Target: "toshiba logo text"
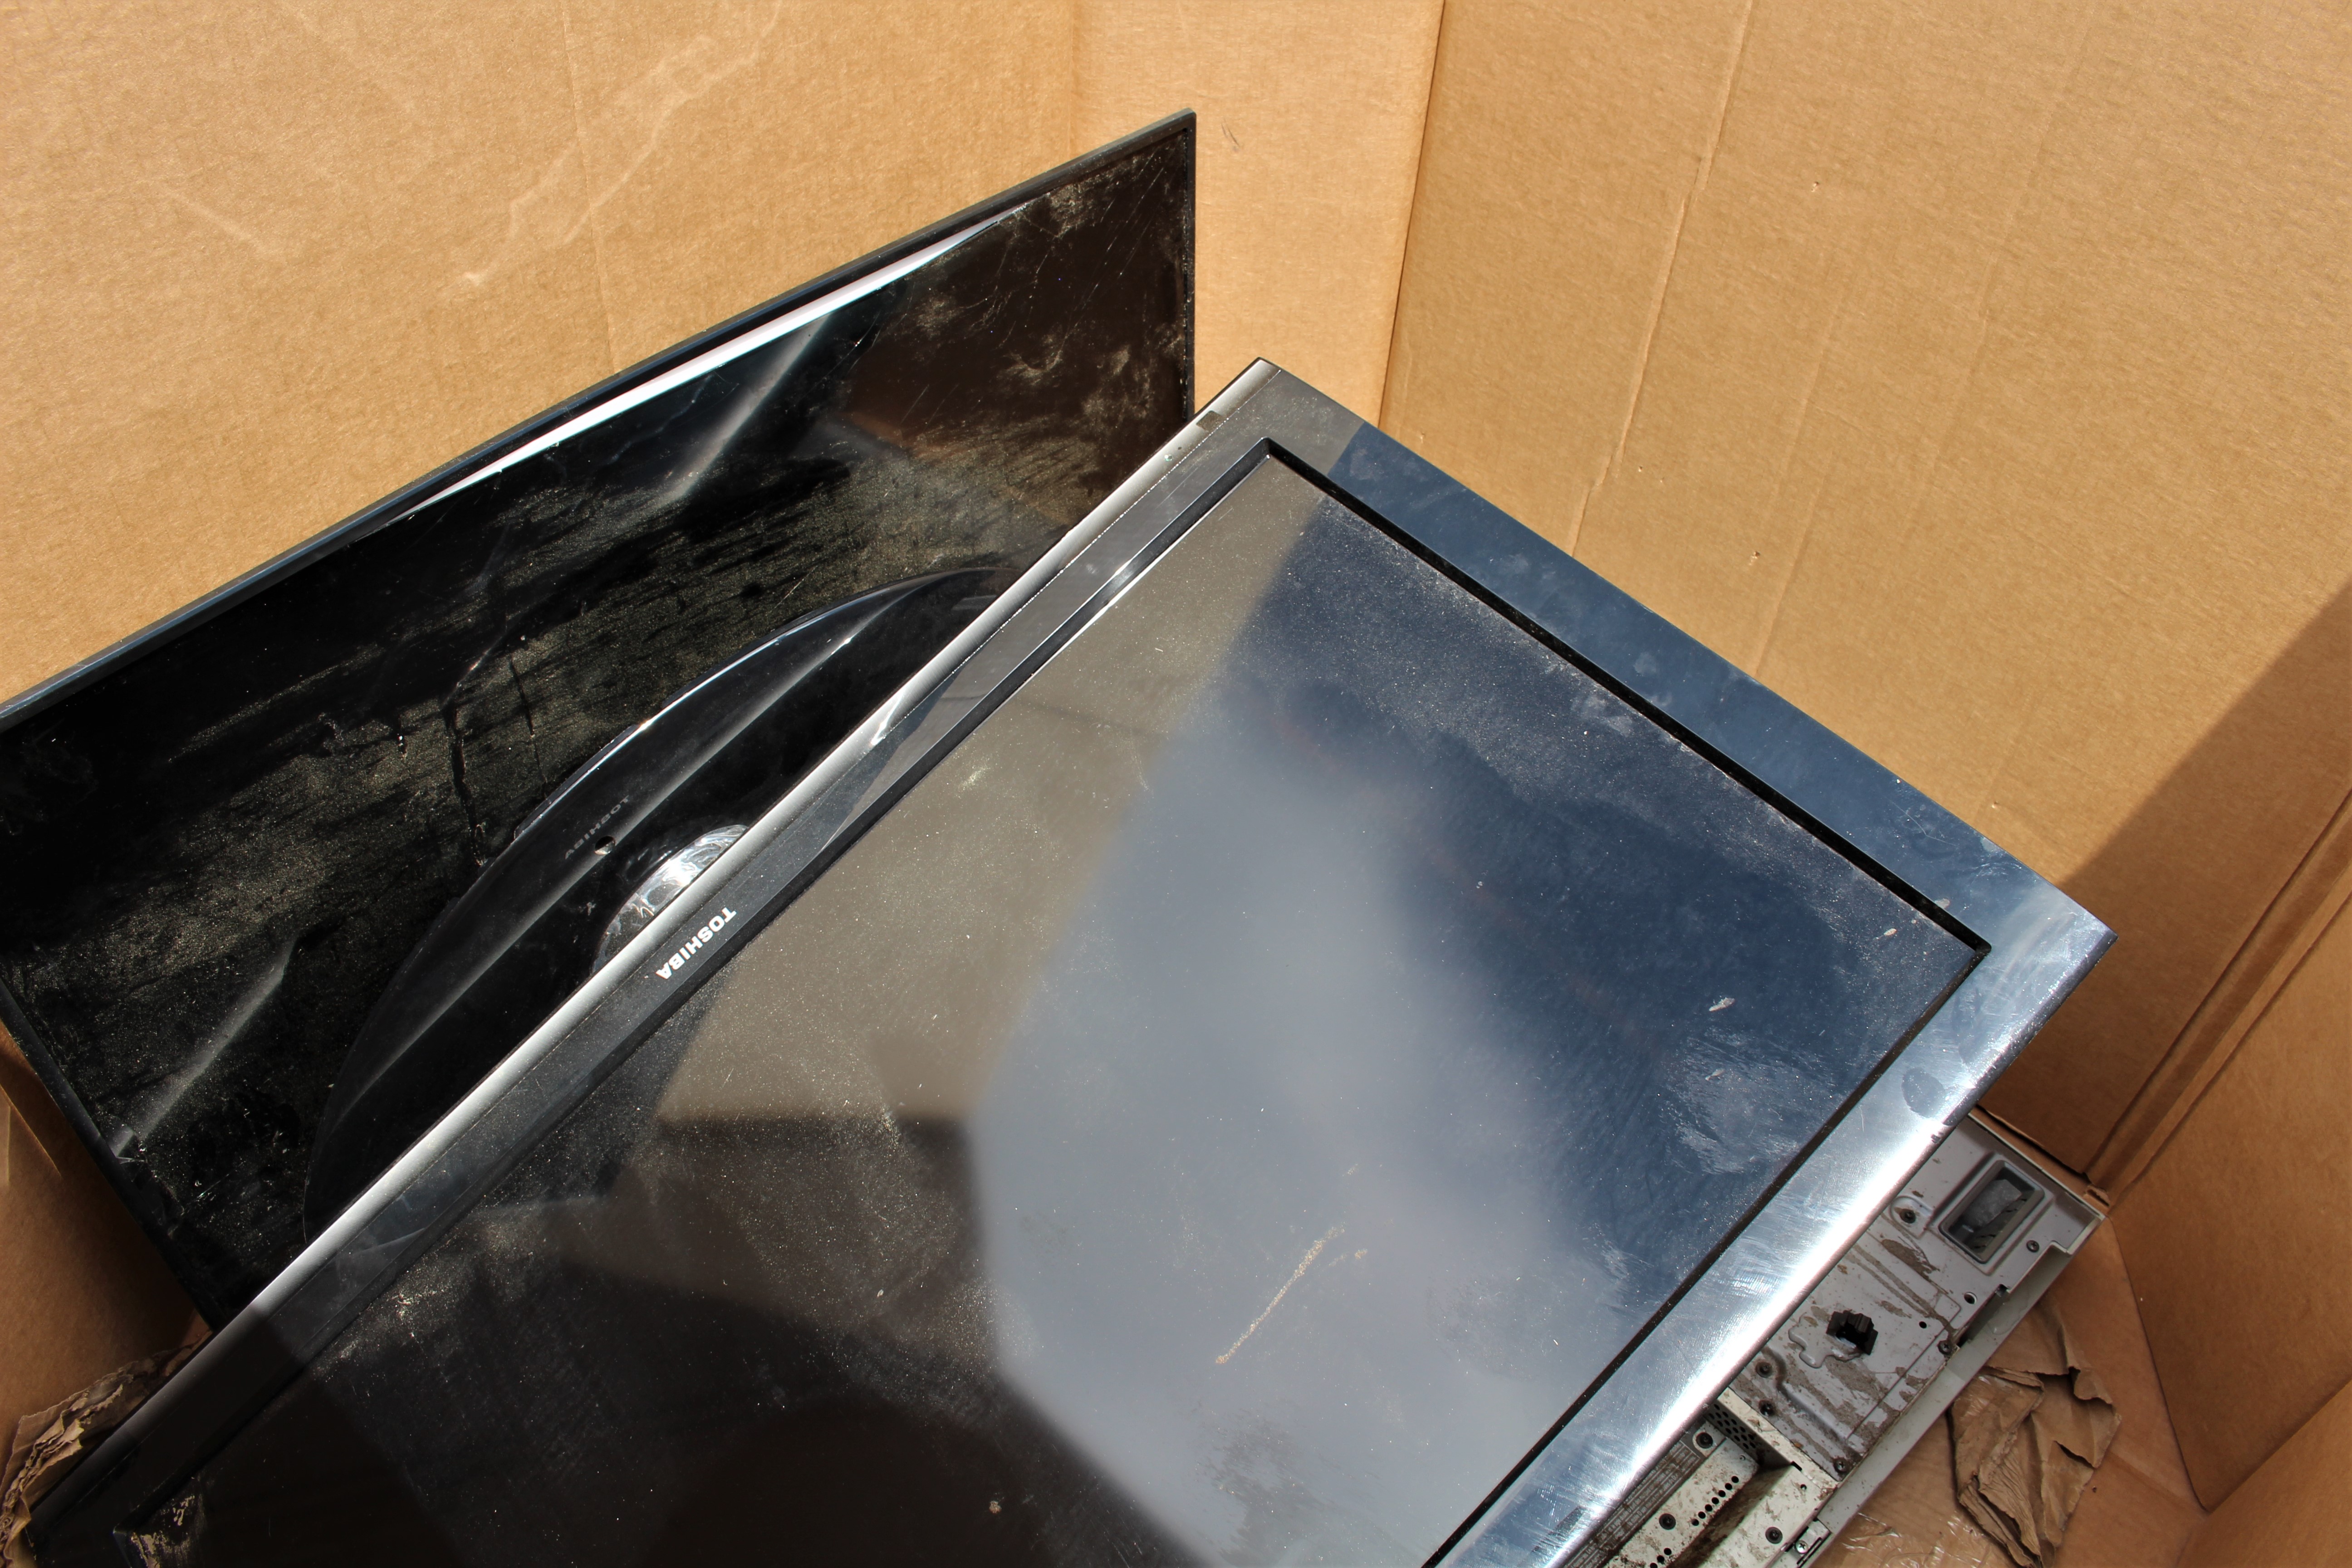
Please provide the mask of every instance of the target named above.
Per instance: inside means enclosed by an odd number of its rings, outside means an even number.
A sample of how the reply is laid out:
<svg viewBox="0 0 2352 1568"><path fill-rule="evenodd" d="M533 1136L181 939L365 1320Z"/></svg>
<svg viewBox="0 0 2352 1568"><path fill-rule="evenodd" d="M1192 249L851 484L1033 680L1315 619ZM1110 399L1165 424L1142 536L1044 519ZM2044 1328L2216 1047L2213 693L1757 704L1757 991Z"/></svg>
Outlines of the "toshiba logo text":
<svg viewBox="0 0 2352 1568"><path fill-rule="evenodd" d="M664 963L656 967L656 973L667 981L675 974L688 957L706 946L720 930L737 916L731 909L722 908L720 911L697 931Z"/></svg>

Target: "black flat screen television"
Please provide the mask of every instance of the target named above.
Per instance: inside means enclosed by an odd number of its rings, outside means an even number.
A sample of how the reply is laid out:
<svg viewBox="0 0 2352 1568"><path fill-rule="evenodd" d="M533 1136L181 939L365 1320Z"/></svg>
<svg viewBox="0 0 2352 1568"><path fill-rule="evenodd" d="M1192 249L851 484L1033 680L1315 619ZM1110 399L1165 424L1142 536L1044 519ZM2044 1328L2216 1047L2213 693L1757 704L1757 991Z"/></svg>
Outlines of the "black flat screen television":
<svg viewBox="0 0 2352 1568"><path fill-rule="evenodd" d="M593 971L632 899L707 836L747 824L996 596L1192 414L1192 131L1189 114L1140 132L782 296L553 409L0 711L0 1015L208 1320L225 1322L357 1193Z"/></svg>

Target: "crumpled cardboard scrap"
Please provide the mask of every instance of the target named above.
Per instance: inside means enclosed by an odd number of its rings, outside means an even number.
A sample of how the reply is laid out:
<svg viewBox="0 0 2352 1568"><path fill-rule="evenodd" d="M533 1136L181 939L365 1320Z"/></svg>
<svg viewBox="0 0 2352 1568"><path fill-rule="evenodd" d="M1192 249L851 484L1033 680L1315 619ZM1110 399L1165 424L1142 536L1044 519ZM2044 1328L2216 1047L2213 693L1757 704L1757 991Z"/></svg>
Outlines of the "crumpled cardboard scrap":
<svg viewBox="0 0 2352 1568"><path fill-rule="evenodd" d="M0 1563L6 1568L37 1568L26 1532L33 1508L67 1474L80 1456L129 1417L158 1388L195 1353L200 1340L131 1363L50 1408L19 1419L4 1464L0 1464Z"/></svg>
<svg viewBox="0 0 2352 1568"><path fill-rule="evenodd" d="M1884 1480L1817 1562L1815 1568L2010 1568L2007 1554L1958 1505L1953 1478L1952 1446L1948 1421L1937 1420L1923 1435L1913 1452Z"/></svg>
<svg viewBox="0 0 2352 1568"><path fill-rule="evenodd" d="M1954 1401L1950 1412L1955 1483L1960 1506L2022 1568L2045 1568L2063 1543L2067 1525L2095 1468L2105 1459L2120 1423L2113 1401L2095 1373L2085 1366L2056 1310L2047 1301L2039 1303Z"/></svg>

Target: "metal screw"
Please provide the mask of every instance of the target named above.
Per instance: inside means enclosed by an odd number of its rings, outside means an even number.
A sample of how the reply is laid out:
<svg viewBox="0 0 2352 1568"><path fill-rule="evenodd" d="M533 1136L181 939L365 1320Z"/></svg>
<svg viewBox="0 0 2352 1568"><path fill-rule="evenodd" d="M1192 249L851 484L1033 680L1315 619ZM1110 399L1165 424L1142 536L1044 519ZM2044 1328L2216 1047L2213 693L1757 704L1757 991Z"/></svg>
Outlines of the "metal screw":
<svg viewBox="0 0 2352 1568"><path fill-rule="evenodd" d="M1902 1224L1908 1226L1916 1224L1917 1216L1916 1210L1908 1207L1897 1208L1896 1216Z"/></svg>
<svg viewBox="0 0 2352 1568"><path fill-rule="evenodd" d="M1783 1538L1782 1531L1777 1527L1769 1527L1765 1531L1765 1538L1769 1543L1776 1545L1780 1544Z"/></svg>
<svg viewBox="0 0 2352 1568"><path fill-rule="evenodd" d="M2042 1245L2037 1241L2028 1241L2026 1248L2029 1253L2039 1253Z"/></svg>
<svg viewBox="0 0 2352 1568"><path fill-rule="evenodd" d="M1841 1475L1846 1474L1850 1468L1850 1461L1843 1456L1833 1458L1832 1464L1834 1470Z"/></svg>
<svg viewBox="0 0 2352 1568"><path fill-rule="evenodd" d="M1769 1418L1776 1415L1776 1406L1771 1401L1763 1401L1759 1404L1758 1408L1759 1415Z"/></svg>
<svg viewBox="0 0 2352 1568"><path fill-rule="evenodd" d="M1675 1516L1669 1512L1660 1515L1658 1522L1661 1528L1667 1530L1672 1530L1675 1528L1676 1522Z"/></svg>
<svg viewBox="0 0 2352 1568"><path fill-rule="evenodd" d="M1757 1376L1769 1378L1772 1373L1772 1365L1769 1361L1759 1360L1755 1365L1754 1371Z"/></svg>
<svg viewBox="0 0 2352 1568"><path fill-rule="evenodd" d="M1702 1431L1696 1435L1696 1446L1702 1449L1710 1448L1714 1444L1715 1440L1712 1433Z"/></svg>

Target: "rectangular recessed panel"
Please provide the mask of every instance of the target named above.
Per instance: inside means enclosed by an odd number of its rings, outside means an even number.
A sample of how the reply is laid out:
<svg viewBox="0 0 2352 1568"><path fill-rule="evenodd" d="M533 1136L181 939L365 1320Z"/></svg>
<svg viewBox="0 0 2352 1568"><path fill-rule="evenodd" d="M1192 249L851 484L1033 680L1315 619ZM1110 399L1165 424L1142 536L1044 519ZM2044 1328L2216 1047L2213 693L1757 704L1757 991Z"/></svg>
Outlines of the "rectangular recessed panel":
<svg viewBox="0 0 2352 1568"><path fill-rule="evenodd" d="M288 1551L293 1499L340 1499L331 1526L474 1562L703 1563L785 1548L812 1561L1420 1563L1445 1540L1669 1303L1971 963L1975 952L1811 830L1386 534L1276 462L1265 462L991 715L627 1059L593 1096L149 1524L155 1541L209 1563Z"/></svg>

